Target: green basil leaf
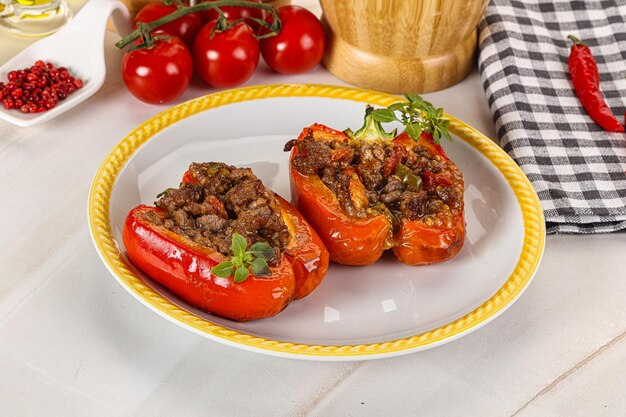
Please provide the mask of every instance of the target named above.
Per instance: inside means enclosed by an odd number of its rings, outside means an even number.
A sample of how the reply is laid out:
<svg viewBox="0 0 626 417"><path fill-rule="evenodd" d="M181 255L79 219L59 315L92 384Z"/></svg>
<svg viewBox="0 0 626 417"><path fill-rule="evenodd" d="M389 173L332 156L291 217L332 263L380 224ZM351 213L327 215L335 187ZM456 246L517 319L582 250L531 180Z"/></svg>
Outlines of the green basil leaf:
<svg viewBox="0 0 626 417"><path fill-rule="evenodd" d="M232 236L232 240L231 247L233 252L236 257L243 257L243 255L247 247L247 243L245 238L241 235L239 233L235 232Z"/></svg>
<svg viewBox="0 0 626 417"><path fill-rule="evenodd" d="M386 123L391 122L397 120L395 115L393 111L389 109L385 108L380 108L382 109L377 109L372 112L372 116L374 120L382 123Z"/></svg>
<svg viewBox="0 0 626 417"><path fill-rule="evenodd" d="M428 112L432 107L432 105L421 97L421 96L416 95L412 95L410 100L411 106L412 108L419 109L425 112Z"/></svg>
<svg viewBox="0 0 626 417"><path fill-rule="evenodd" d="M417 141L419 138L421 134L422 130L421 126L417 123L408 123L406 127L405 131L409 136L412 139Z"/></svg>
<svg viewBox="0 0 626 417"><path fill-rule="evenodd" d="M440 129L437 125L432 133L432 136L435 143L439 144L440 143L441 133Z"/></svg>
<svg viewBox="0 0 626 417"><path fill-rule="evenodd" d="M270 273L269 267L267 262L265 259L261 258L256 258L250 263L251 267L253 273L258 276L262 276L269 275Z"/></svg>
<svg viewBox="0 0 626 417"><path fill-rule="evenodd" d="M251 248L246 252L253 255L257 258L261 258L265 260L269 260L276 254L272 248L269 244L262 242L257 242L251 246Z"/></svg>
<svg viewBox="0 0 626 417"><path fill-rule="evenodd" d="M409 104L410 103L404 102L397 102L399 103L390 104L392 105L388 106L388 109L395 112L396 111L400 111L404 112Z"/></svg>
<svg viewBox="0 0 626 417"><path fill-rule="evenodd" d="M157 200L158 199L166 195L167 195L167 194L171 189L172 191L172 188L168 188L156 195Z"/></svg>
<svg viewBox="0 0 626 417"><path fill-rule="evenodd" d="M211 271L215 276L223 278L228 278L232 273L233 266L232 262L228 261L226 261L217 265L211 269Z"/></svg>
<svg viewBox="0 0 626 417"><path fill-rule="evenodd" d="M249 270L245 267L240 267L236 269L234 276L234 282L239 283L243 282L247 279L249 275Z"/></svg>
<svg viewBox="0 0 626 417"><path fill-rule="evenodd" d="M416 94L412 93L404 95L406 96L404 97L411 102L415 102L419 100L422 100L420 96Z"/></svg>

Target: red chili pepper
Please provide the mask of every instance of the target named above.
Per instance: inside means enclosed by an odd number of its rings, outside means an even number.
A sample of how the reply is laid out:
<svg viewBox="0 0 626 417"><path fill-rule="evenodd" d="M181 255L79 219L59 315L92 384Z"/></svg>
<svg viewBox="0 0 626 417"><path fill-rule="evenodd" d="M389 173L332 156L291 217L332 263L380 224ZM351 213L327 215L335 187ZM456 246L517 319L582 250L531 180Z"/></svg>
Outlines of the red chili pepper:
<svg viewBox="0 0 626 417"><path fill-rule="evenodd" d="M366 218L353 217L342 208L335 194L325 185L317 174L308 175L301 173L290 163L291 190L293 203L315 229L329 251L331 260L344 265L368 265L377 261L385 250L391 249L399 260L410 265L419 265L440 262L451 258L457 254L463 245L465 236L464 211L460 210L449 226L430 225L420 219L416 220L401 219L396 232L388 215L381 214ZM315 124L303 130L291 152L291 162L299 153L297 142L309 136L318 141L349 140L345 133L320 124ZM440 158L442 162L449 161L442 148L433 141L432 135L423 132L417 143L421 145ZM352 177L356 183L350 182L350 193L353 200L368 199L364 195L365 190L355 173ZM413 148L416 142L404 133L393 139L394 147ZM390 166L399 162L392 156Z"/></svg>
<svg viewBox="0 0 626 417"><path fill-rule="evenodd" d="M605 102L599 87L600 80L597 66L590 49L576 37L569 35L568 38L574 43L572 47L568 63L574 89L581 103L591 118L606 131L615 132L624 132L624 128L619 122Z"/></svg>

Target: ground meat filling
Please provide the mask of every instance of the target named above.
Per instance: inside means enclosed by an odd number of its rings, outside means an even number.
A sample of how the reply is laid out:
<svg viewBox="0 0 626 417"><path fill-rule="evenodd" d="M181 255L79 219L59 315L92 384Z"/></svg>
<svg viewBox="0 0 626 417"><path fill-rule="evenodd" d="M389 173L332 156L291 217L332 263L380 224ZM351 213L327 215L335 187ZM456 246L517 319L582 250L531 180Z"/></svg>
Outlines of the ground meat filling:
<svg viewBox="0 0 626 417"><path fill-rule="evenodd" d="M301 140L287 142L286 151L297 145L298 153L292 161L293 167L299 172L306 175L317 174L328 188L332 190L337 197L341 207L352 216L361 218L384 214L388 216L397 228L400 219L421 220L429 225L450 226L463 207L463 184L462 175L454 164L431 152L427 147L416 144L410 149L403 145L383 142L371 142L342 140L328 141L319 141L309 135ZM355 185L351 180L353 172L357 174L360 184ZM364 194L365 204L358 198L358 194Z"/></svg>
<svg viewBox="0 0 626 417"><path fill-rule="evenodd" d="M190 170L198 180L198 184L183 183L178 189L168 189L154 205L166 211L163 217L150 211L145 214L146 219L178 234L188 237L198 244L214 249L228 256L232 256L231 241L233 233L237 232L245 237L249 245L259 242L266 242L274 249L275 255L269 263L273 265L278 263L281 251L288 245L289 232L282 218L278 202L273 192L263 185L261 181L247 168L237 168L221 163L191 163Z"/></svg>

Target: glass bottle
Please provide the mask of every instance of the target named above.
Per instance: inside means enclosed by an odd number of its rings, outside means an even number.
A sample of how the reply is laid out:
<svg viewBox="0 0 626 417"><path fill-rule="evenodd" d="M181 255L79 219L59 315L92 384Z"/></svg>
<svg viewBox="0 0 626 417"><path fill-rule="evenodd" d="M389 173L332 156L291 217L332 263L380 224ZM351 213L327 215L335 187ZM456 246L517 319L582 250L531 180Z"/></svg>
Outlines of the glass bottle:
<svg viewBox="0 0 626 417"><path fill-rule="evenodd" d="M28 36L40 36L49 34L55 32L66 23L71 18L72 14L70 9L64 0L0 0L0 27L17 34Z"/></svg>

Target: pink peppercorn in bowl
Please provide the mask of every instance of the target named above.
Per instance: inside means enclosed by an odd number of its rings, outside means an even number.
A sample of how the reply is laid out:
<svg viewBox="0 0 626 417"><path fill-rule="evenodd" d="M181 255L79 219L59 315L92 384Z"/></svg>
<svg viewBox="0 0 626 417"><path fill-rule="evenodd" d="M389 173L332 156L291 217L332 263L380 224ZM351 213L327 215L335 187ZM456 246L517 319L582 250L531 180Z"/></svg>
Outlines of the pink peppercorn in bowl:
<svg viewBox="0 0 626 417"><path fill-rule="evenodd" d="M0 68L0 119L21 127L27 127L40 124L75 106L95 92L100 86L81 76L82 71L56 59L39 58L31 60L24 59L14 64L15 58L21 58L19 54Z"/></svg>
<svg viewBox="0 0 626 417"><path fill-rule="evenodd" d="M104 83L106 72L103 46L107 23L110 16L118 33L122 35L129 33L131 29L129 13L125 5L118 0L90 0L82 8L72 21L57 32L36 42L19 53L0 67L0 82L4 82L3 98L0 102L0 119L21 127L25 127L37 125L53 118L74 107L94 94ZM28 96L32 95L34 90L38 89L34 106L24 101L25 91L24 84L28 84ZM13 79L19 78L19 82L8 91L8 97L13 104L5 104L10 72ZM15 109L15 100L20 100L18 110ZM18 88L22 89L17 93L13 92ZM14 73L17 69L25 72ZM43 97L46 86L48 92Z"/></svg>
<svg viewBox="0 0 626 417"><path fill-rule="evenodd" d="M65 67L57 67L53 64L38 60L32 66L8 72L6 82L0 81L0 103L7 110L14 110L23 113L39 113L51 110L61 101L66 99L77 90L83 88L83 81L74 77Z"/></svg>

